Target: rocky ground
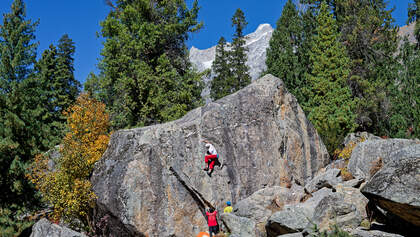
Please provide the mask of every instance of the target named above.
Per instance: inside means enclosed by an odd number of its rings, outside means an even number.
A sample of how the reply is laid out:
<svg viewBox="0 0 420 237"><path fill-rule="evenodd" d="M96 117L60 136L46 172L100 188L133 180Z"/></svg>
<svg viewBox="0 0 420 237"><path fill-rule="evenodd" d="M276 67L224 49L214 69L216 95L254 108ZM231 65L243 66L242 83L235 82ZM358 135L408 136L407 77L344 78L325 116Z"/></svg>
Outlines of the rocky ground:
<svg viewBox="0 0 420 237"><path fill-rule="evenodd" d="M420 230L420 140L383 139L367 134L350 134L344 144L353 148L347 160L331 161L323 144L314 128L306 118L300 106L278 78L268 75L255 81L243 90L194 110L179 120L164 124L141 128L117 131L113 134L108 148L101 160L97 163L91 180L98 199L94 217L98 232L103 236L196 236L198 232L207 230L204 211L209 207L215 207L221 212L226 201L232 201L234 208L232 213L219 215L221 227L235 237L307 236L312 233L315 225L322 230L329 230L335 225L355 236L417 236ZM212 142L218 151L223 165L210 177L203 171L204 139ZM34 225L32 236L84 236L44 220Z"/></svg>

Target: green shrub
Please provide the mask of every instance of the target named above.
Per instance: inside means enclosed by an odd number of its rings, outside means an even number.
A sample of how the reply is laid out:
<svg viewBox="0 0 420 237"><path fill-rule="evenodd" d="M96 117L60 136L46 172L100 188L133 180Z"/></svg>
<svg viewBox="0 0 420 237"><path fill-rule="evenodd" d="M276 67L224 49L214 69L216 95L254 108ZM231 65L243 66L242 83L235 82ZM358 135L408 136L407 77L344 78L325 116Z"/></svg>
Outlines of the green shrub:
<svg viewBox="0 0 420 237"><path fill-rule="evenodd" d="M332 231L325 231L321 232L318 228L317 225L314 225L313 229L313 233L310 235L313 237L351 237L351 235L347 232L343 230L340 229L337 225L333 225L332 227Z"/></svg>
<svg viewBox="0 0 420 237"><path fill-rule="evenodd" d="M26 229L32 226L34 222L20 218L21 217L26 213L23 209L19 208L15 211L11 209L7 208L0 208L0 236L3 237L13 237L18 236Z"/></svg>

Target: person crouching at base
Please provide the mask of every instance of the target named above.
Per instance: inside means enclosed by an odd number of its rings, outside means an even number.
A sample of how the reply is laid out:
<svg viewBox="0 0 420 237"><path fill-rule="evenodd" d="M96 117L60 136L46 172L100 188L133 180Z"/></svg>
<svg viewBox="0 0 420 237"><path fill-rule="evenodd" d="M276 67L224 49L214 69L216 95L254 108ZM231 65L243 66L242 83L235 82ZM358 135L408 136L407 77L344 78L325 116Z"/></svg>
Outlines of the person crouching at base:
<svg viewBox="0 0 420 237"><path fill-rule="evenodd" d="M224 209L224 213L231 213L233 211L233 207L231 206L231 202L229 201L227 201L226 204L227 205Z"/></svg>

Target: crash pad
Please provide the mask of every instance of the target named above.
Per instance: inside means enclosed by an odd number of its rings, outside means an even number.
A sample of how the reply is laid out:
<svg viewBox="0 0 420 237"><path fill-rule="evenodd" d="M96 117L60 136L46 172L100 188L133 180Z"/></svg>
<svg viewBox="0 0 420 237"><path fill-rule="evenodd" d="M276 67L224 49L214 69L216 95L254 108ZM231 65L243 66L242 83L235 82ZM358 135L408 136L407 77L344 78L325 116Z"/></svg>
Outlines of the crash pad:
<svg viewBox="0 0 420 237"><path fill-rule="evenodd" d="M196 236L199 237L210 237L209 233L205 232L201 232Z"/></svg>

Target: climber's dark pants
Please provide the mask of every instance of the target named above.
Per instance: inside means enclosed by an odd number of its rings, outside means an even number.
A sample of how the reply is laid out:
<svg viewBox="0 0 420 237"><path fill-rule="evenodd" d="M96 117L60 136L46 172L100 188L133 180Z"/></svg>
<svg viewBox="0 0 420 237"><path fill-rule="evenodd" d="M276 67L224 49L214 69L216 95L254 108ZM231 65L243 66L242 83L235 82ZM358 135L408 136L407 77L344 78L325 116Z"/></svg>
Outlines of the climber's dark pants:
<svg viewBox="0 0 420 237"><path fill-rule="evenodd" d="M210 237L214 236L212 235L213 233L217 234L219 232L218 227L219 226L209 226L209 231Z"/></svg>

